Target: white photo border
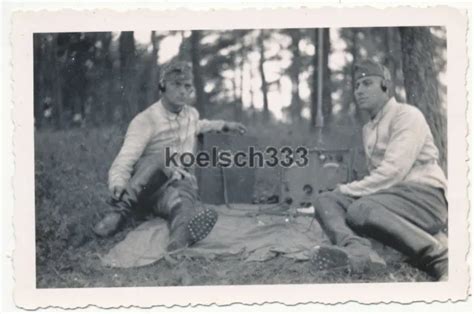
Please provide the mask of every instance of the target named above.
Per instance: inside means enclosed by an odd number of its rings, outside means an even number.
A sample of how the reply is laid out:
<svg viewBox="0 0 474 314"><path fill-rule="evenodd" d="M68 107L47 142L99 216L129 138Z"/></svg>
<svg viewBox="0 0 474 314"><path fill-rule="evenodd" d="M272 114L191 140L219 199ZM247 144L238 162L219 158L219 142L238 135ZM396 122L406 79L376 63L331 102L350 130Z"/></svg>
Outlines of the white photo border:
<svg viewBox="0 0 474 314"><path fill-rule="evenodd" d="M467 258L469 242L468 225L468 208L467 122L466 118L467 98L466 78L467 62L467 12L444 6L431 8L392 7L385 9L367 7L304 9L260 9L194 11L186 9L163 11L145 10L133 10L121 12L103 9L81 11L68 9L53 11L19 12L14 14L12 28L13 103L15 172L14 177L14 228L15 232L14 273L15 279L14 298L18 306L27 309L52 306L64 308L74 308L95 305L102 307L133 306L140 307L209 304L227 305L235 303L248 304L261 304L267 302L279 302L290 305L311 302L331 304L355 301L365 304L395 302L401 303L463 300L468 297L469 273ZM449 236L449 255L450 261L449 282L399 283L366 283L278 285L159 287L36 289L34 175L33 84L33 32L79 32L102 31L145 30L230 29L348 27L392 27L396 26L445 26L447 31L448 168Z"/></svg>

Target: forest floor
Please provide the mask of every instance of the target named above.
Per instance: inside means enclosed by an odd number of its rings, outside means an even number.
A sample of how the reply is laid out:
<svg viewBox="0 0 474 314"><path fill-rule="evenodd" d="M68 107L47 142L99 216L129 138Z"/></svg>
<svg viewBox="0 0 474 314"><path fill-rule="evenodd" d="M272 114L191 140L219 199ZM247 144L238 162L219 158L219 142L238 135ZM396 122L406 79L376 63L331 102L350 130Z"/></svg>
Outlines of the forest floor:
<svg viewBox="0 0 474 314"><path fill-rule="evenodd" d="M109 127L100 129L88 128L80 128L63 131L36 131L35 136L35 175L37 288L83 287L162 286L197 285L294 284L303 283L432 281L429 276L404 262L398 253L388 248L378 247L379 251L387 261L388 268L377 273L353 274L343 271L315 272L310 262L300 262L281 256L277 257L265 262L245 262L239 259L207 258L206 257L165 259L146 267L127 269L110 268L102 266L99 256L105 254L131 230L131 224L113 237L106 239L97 239L90 230L107 208L105 201L108 197L107 174L109 167L120 147L123 137L123 129ZM262 141L279 138L279 145L294 142L294 134L285 127L269 130L250 130L250 133L257 134ZM272 193L273 187L271 174L262 172L257 178L256 193ZM340 140L332 140L332 145L346 145ZM308 139L303 137L297 137L302 143Z"/></svg>

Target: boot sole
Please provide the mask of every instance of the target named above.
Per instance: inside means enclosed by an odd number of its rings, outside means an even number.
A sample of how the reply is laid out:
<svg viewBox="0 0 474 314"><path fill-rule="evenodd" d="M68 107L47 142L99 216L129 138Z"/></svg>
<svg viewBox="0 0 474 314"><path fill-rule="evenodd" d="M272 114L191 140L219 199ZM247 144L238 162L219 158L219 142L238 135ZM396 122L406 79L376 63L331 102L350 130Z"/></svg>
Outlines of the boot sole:
<svg viewBox="0 0 474 314"><path fill-rule="evenodd" d="M214 227L218 219L218 215L216 211L212 209L206 208L191 219L191 220L188 224L188 230L191 237L191 245L207 237Z"/></svg>
<svg viewBox="0 0 474 314"><path fill-rule="evenodd" d="M313 254L311 257L311 263L315 266L318 271L322 271L340 268L345 268L349 267L349 258L348 254L344 251L336 247L330 246L320 246L315 249Z"/></svg>

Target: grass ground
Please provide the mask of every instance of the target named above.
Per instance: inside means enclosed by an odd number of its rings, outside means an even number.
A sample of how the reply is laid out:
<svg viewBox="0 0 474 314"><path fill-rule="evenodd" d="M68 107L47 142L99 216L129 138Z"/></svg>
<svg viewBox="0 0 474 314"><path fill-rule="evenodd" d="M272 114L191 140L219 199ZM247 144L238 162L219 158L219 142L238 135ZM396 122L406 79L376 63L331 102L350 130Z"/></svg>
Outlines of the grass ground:
<svg viewBox="0 0 474 314"><path fill-rule="evenodd" d="M248 263L233 259L178 258L174 260L163 260L149 266L135 269L117 269L103 267L100 262L99 255L105 253L124 237L133 226L129 224L126 229L109 239L96 239L90 229L107 208L105 201L108 197L107 174L109 167L120 147L123 137L123 130L112 127L97 129L75 129L57 132L53 131L40 131L35 133L35 165L36 237L37 286L41 288L68 287L157 286L192 285L250 284L301 283L362 282L417 281L431 280L426 274L402 262L399 254L389 249L379 248L388 262L388 268L382 272L360 275L351 274L343 271L315 272L309 262L297 262L281 256L266 262L256 262ZM277 145L288 143L314 141L311 135L285 127L280 127L270 130L266 128L249 130L265 142L271 142ZM257 193L265 193L274 188L274 174L267 171L257 174ZM330 145L344 145L352 142L352 138L344 140L341 135L339 141L331 141Z"/></svg>

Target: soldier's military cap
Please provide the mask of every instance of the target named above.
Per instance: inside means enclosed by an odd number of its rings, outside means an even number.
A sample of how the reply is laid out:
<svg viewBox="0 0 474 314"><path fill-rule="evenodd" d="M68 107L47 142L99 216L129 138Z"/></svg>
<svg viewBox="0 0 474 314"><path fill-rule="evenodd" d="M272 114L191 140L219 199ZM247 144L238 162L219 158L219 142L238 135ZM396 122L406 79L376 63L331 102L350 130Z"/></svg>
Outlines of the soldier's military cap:
<svg viewBox="0 0 474 314"><path fill-rule="evenodd" d="M354 81L364 77L369 76L376 76L380 77L385 80L391 80L391 76L389 70L384 66L374 61L367 59L358 62L354 65L353 69Z"/></svg>
<svg viewBox="0 0 474 314"><path fill-rule="evenodd" d="M160 82L168 81L185 80L193 79L192 67L189 63L182 61L173 61L164 67L161 74Z"/></svg>

